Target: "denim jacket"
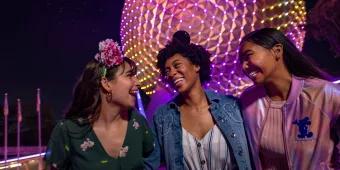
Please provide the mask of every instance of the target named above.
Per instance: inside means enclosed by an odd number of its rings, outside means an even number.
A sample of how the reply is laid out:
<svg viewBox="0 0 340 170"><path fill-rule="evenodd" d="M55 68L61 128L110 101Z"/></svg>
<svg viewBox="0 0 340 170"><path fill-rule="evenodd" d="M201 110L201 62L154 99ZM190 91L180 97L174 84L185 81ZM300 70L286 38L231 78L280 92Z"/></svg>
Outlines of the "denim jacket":
<svg viewBox="0 0 340 170"><path fill-rule="evenodd" d="M166 164L166 168L169 170L179 170L184 169L184 160L182 144L182 129L180 119L179 107L176 103L176 98L159 108L153 116L152 128L155 135L155 148L153 152L149 157L145 159L145 169L158 169L161 162ZM206 95L210 106L210 111L213 118L223 135L225 139L229 144L231 150L239 169L251 169L251 163L247 144L247 140L239 107L239 104L236 99L231 96L222 95L210 91L206 91Z"/></svg>

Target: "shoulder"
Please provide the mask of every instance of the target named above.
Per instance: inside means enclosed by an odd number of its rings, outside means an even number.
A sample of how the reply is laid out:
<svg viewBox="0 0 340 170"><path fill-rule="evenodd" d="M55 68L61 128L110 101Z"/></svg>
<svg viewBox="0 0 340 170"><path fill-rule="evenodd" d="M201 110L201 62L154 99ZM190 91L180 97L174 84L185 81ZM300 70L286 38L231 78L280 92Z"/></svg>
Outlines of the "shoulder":
<svg viewBox="0 0 340 170"><path fill-rule="evenodd" d="M221 101L225 103L236 104L240 103L239 102L239 98L236 97L231 95L222 95L221 97Z"/></svg>
<svg viewBox="0 0 340 170"><path fill-rule="evenodd" d="M339 89L340 86L339 85L329 81L321 79L315 78L311 78L309 79L305 79L306 84L309 86L313 86L317 87L328 86L330 87Z"/></svg>
<svg viewBox="0 0 340 170"><path fill-rule="evenodd" d="M78 125L73 121L69 119L61 119L63 120L59 120L55 126L55 129L66 131L68 128L69 127L73 127Z"/></svg>
<svg viewBox="0 0 340 170"><path fill-rule="evenodd" d="M254 85L249 87L241 94L241 95L239 99L242 106L243 107L249 107L247 106L251 105L260 99L265 97L266 95L265 91L263 86L260 86Z"/></svg>
<svg viewBox="0 0 340 170"><path fill-rule="evenodd" d="M213 107L215 106L222 107L225 109L234 109L239 107L239 99L231 95L224 94L215 92L208 90L207 89L206 94L209 100Z"/></svg>
<svg viewBox="0 0 340 170"><path fill-rule="evenodd" d="M240 96L240 100L244 100L248 98L259 98L265 96L265 91L263 86L258 85L255 85L251 86L245 89Z"/></svg>
<svg viewBox="0 0 340 170"><path fill-rule="evenodd" d="M252 94L256 93L255 94L263 92L263 90L264 90L262 86L258 85L253 85L245 89L241 95L241 97L246 97L248 95Z"/></svg>
<svg viewBox="0 0 340 170"><path fill-rule="evenodd" d="M295 77L297 80L302 81L304 82L304 86L302 87L307 88L324 88L322 87L327 86L332 84L334 84L330 82L322 79L316 78L307 78Z"/></svg>
<svg viewBox="0 0 340 170"><path fill-rule="evenodd" d="M178 110L178 105L176 104L175 99L173 99L171 100L165 104L162 105L157 108L153 116L153 123L156 125L167 124L171 124L173 121L174 117L176 113L177 108Z"/></svg>
<svg viewBox="0 0 340 170"><path fill-rule="evenodd" d="M172 110L176 109L177 105L175 102L175 99L173 99L171 100L165 104L160 105L156 110L155 115L156 116L163 116L169 114L171 111Z"/></svg>
<svg viewBox="0 0 340 170"><path fill-rule="evenodd" d="M322 111L326 113L331 117L337 116L339 115L340 101L340 85L332 82L320 79L314 78L312 79L304 79L303 87L301 96L308 99L311 102L315 105L319 106Z"/></svg>
<svg viewBox="0 0 340 170"><path fill-rule="evenodd" d="M233 122L239 123L242 122L242 118L239 105L239 99L233 96L209 91L206 91L207 95L211 103L210 108L211 106L212 113L214 116L219 117L223 120L230 120ZM213 112L216 111L218 112Z"/></svg>
<svg viewBox="0 0 340 170"><path fill-rule="evenodd" d="M66 136L68 134L68 130L67 126L70 126L68 125L73 123L71 121L66 119L61 119L63 120L59 120L56 125L55 125L51 135L51 138L59 138L63 136Z"/></svg>
<svg viewBox="0 0 340 170"><path fill-rule="evenodd" d="M332 82L316 78L310 78L306 79L301 79L304 81L303 90L305 92L315 93L319 94L332 95L340 95L340 85L338 84L332 83Z"/></svg>
<svg viewBox="0 0 340 170"><path fill-rule="evenodd" d="M81 137L85 135L91 130L91 124L85 121L68 119L63 119L59 121L58 122L53 131L53 133L61 135L67 135L68 137L75 138Z"/></svg>
<svg viewBox="0 0 340 170"><path fill-rule="evenodd" d="M140 113L138 110L134 109L130 112L131 114L131 118L141 122L143 122L143 124L147 124L147 121L145 117L141 114Z"/></svg>
<svg viewBox="0 0 340 170"><path fill-rule="evenodd" d="M206 90L205 92L207 96L210 101L229 102L234 102L238 100L237 98L231 95L229 95L221 93L215 92L210 90Z"/></svg>

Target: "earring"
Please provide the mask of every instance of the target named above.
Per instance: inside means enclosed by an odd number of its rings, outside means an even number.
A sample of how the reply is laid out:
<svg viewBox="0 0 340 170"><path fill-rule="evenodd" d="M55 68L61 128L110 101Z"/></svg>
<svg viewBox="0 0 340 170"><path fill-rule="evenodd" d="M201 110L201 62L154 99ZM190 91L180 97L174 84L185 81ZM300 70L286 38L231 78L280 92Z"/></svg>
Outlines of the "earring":
<svg viewBox="0 0 340 170"><path fill-rule="evenodd" d="M113 102L112 101L112 92L110 91L111 92L107 92L106 95L106 101L109 103Z"/></svg>
<svg viewBox="0 0 340 170"><path fill-rule="evenodd" d="M276 53L275 58L277 62L280 58Z"/></svg>

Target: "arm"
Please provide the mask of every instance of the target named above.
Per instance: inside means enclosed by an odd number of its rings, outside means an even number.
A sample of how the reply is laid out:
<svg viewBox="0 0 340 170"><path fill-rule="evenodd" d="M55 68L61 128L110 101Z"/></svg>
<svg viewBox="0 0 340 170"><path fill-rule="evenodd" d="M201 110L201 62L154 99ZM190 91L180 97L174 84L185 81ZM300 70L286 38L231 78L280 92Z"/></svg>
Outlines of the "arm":
<svg viewBox="0 0 340 170"><path fill-rule="evenodd" d="M140 117L142 118L141 122L142 120L143 134L144 132L143 137L143 157L148 157L154 149L154 135L151 129L148 125L146 119L144 117Z"/></svg>
<svg viewBox="0 0 340 170"><path fill-rule="evenodd" d="M335 135L335 143L336 141L333 153L334 164L334 168L339 168L340 170L340 87L335 85L335 89L334 87L331 94L331 99L327 101L334 101L333 106L331 109L332 114L333 112L332 125L333 125L332 128Z"/></svg>
<svg viewBox="0 0 340 170"><path fill-rule="evenodd" d="M152 134L154 137L154 141L153 146L154 144L154 149L149 156L144 159L144 163L145 169L150 170L157 170L159 167L162 159L161 158L161 148L162 144L159 132L157 129L158 123L155 118L157 114L157 111L155 115L154 115L151 127Z"/></svg>
<svg viewBox="0 0 340 170"><path fill-rule="evenodd" d="M339 115L336 121L335 127L334 127L337 139L337 142L334 148L333 154L334 158L334 168L339 168L340 170L340 117Z"/></svg>
<svg viewBox="0 0 340 170"><path fill-rule="evenodd" d="M240 112L240 114L242 118L243 122L243 126L245 131L246 140L248 149L248 153L250 160L251 167L252 169L256 169L253 156L252 151L252 150L249 139L248 139L249 137L247 133L247 129L248 130L246 126L245 125L244 117L242 109L242 104L240 99L236 99L236 104L237 108Z"/></svg>
<svg viewBox="0 0 340 170"><path fill-rule="evenodd" d="M44 169L66 169L69 163L70 147L68 143L67 132L64 121L62 121L57 124L52 132L47 148L45 156L43 162L44 160L45 167Z"/></svg>
<svg viewBox="0 0 340 170"><path fill-rule="evenodd" d="M57 169L52 166L48 164L47 163L45 160L41 160L40 162L39 160L38 170L59 170Z"/></svg>

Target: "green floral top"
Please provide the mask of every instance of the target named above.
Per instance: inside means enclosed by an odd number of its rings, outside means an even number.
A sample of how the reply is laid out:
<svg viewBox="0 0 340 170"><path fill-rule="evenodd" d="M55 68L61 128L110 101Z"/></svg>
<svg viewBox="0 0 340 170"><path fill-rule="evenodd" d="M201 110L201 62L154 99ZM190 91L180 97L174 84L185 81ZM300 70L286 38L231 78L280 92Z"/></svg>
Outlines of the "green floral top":
<svg viewBox="0 0 340 170"><path fill-rule="evenodd" d="M124 140L123 147L121 148L119 157L115 158L112 157L107 154L93 130L90 124L79 120L75 121L67 119L59 122L54 129L51 135L47 148L45 159L46 163L51 165L56 169L93 170L98 169L102 170L109 169L143 169L143 157L145 157L150 153L151 153L154 147L153 137L152 133L143 117L134 111L130 112L127 132Z"/></svg>

